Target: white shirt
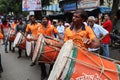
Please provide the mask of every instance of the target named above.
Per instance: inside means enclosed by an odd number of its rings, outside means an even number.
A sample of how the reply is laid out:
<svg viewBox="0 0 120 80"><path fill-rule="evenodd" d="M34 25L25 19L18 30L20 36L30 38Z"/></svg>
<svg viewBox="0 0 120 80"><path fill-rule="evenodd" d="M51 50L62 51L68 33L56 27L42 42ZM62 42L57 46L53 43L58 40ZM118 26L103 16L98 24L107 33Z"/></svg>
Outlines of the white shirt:
<svg viewBox="0 0 120 80"><path fill-rule="evenodd" d="M109 34L108 33L108 31L101 26L97 24L94 24L93 28L92 26L92 30L93 30L95 34L98 39L103 35Z"/></svg>
<svg viewBox="0 0 120 80"><path fill-rule="evenodd" d="M57 29L59 33L63 36L64 36L64 30L65 28L62 24L61 26L57 26Z"/></svg>
<svg viewBox="0 0 120 80"><path fill-rule="evenodd" d="M93 30L95 34L98 39L101 38L102 35L104 35L108 34L108 31L101 26L97 24L94 24L92 28L92 30ZM89 51L95 51L99 49L100 48L88 48Z"/></svg>

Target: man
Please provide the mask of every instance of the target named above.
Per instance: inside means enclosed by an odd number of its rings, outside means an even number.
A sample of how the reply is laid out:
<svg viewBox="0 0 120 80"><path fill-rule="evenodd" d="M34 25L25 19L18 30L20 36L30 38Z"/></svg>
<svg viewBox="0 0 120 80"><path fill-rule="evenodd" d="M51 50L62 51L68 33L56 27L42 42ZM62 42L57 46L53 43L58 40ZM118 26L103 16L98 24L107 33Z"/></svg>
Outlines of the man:
<svg viewBox="0 0 120 80"><path fill-rule="evenodd" d="M17 32L21 32L25 33L26 27L26 23L25 25L22 21L22 18L19 18L18 21L18 25L17 25L15 30L17 35ZM19 55L18 58L22 57L21 56L21 49L19 47L18 51Z"/></svg>
<svg viewBox="0 0 120 80"><path fill-rule="evenodd" d="M114 26L115 32L115 33L119 35L120 33L120 10L118 10L115 16L115 18L116 22Z"/></svg>
<svg viewBox="0 0 120 80"><path fill-rule="evenodd" d="M1 26L0 24L1 28L4 38L5 49L5 53L8 53L7 47L8 43L8 39L7 39L9 28L10 30L10 23L9 25L7 21L4 17L4 19L2 19L2 23Z"/></svg>
<svg viewBox="0 0 120 80"><path fill-rule="evenodd" d="M30 38L26 40L30 41L35 39L36 40L38 36L38 30L41 25L40 23L36 22L34 15L31 15L30 18L31 22L27 25L26 30L26 36L29 34L31 34L33 38Z"/></svg>
<svg viewBox="0 0 120 80"><path fill-rule="evenodd" d="M48 23L49 19L47 16L43 16L42 19L41 26L40 26L38 31L40 32L38 33L44 34L42 35L54 37L54 34L57 34L60 39L64 39L63 38L60 34L56 28L57 27L55 27L52 25L51 25ZM41 69L41 80L42 80L47 76L45 63L40 63ZM50 67L49 74L52 68L53 64L50 64ZM34 63L33 62L33 64L34 64Z"/></svg>
<svg viewBox="0 0 120 80"><path fill-rule="evenodd" d="M91 48L98 48L100 46L100 42L96 37L94 33L90 27L89 26L85 26L83 22L84 22L86 18L86 14L84 10L80 9L74 12L76 13L73 14L73 18L72 21L73 21L71 26L66 28L64 36L64 42L67 42L65 41L72 39L70 40L74 40L72 41L77 45L87 49L88 47ZM63 44L59 45L54 44L56 43L51 44L50 42L46 41L47 43L53 46L60 47L62 47Z"/></svg>
<svg viewBox="0 0 120 80"><path fill-rule="evenodd" d="M16 27L18 23L18 22L17 18L15 16L14 21L11 25L11 27L14 31Z"/></svg>
<svg viewBox="0 0 120 80"><path fill-rule="evenodd" d="M94 16L89 16L88 19L88 25L91 27L95 34L97 38L98 38L101 42L103 38L104 39L108 34L108 31L106 30L101 26L95 23L95 19ZM100 53L100 48L88 48L89 51Z"/></svg>
<svg viewBox="0 0 120 80"><path fill-rule="evenodd" d="M14 18L14 22L11 23L11 29L15 31L15 29L18 23L18 20L15 16ZM9 49L11 52L11 47L12 43L13 42L9 41L10 45L9 43ZM13 47L12 52L15 52L15 48L14 49Z"/></svg>
<svg viewBox="0 0 120 80"><path fill-rule="evenodd" d="M111 40L110 35L110 34L112 27L112 20L111 22L109 14L105 14L104 16L105 22L101 25L110 33L102 40L103 54L104 56L109 57L109 44Z"/></svg>
<svg viewBox="0 0 120 80"><path fill-rule="evenodd" d="M58 32L62 35L63 38L64 36L64 30L65 28L63 24L64 24L63 20L58 20L58 24L57 28Z"/></svg>
<svg viewBox="0 0 120 80"><path fill-rule="evenodd" d="M73 13L72 23L71 27L66 28L64 37L64 41L66 41L70 39L72 39L74 43L78 45L79 46L86 48L96 48L100 46L100 42L96 37L94 33L90 27L85 25L84 25L83 21L84 22L86 18L86 12L84 10L80 9L76 11L75 11L74 15Z"/></svg>

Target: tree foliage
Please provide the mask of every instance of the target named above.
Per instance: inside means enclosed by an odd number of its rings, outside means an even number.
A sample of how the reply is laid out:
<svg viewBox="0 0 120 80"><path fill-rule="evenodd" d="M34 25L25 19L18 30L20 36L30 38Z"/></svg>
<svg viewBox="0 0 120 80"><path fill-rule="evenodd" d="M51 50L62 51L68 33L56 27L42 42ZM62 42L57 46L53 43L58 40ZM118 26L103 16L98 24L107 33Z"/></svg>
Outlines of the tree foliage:
<svg viewBox="0 0 120 80"><path fill-rule="evenodd" d="M119 6L118 2L119 4L120 0L117 0L113 1L113 4L111 13L111 17L113 24L114 22L114 17L117 11L118 11Z"/></svg>
<svg viewBox="0 0 120 80"><path fill-rule="evenodd" d="M22 11L22 0L0 0L0 12L4 14L8 14L10 12L16 13L15 14L19 12L20 14Z"/></svg>

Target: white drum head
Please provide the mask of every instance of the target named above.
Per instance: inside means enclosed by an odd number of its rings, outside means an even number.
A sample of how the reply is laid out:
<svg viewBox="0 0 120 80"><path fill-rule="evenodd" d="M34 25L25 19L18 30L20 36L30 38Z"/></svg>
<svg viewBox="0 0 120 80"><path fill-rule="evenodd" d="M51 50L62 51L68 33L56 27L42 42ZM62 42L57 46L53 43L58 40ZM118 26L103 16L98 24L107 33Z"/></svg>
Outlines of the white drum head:
<svg viewBox="0 0 120 80"><path fill-rule="evenodd" d="M32 49L32 42L26 41L26 48L27 56L30 56Z"/></svg>
<svg viewBox="0 0 120 80"><path fill-rule="evenodd" d="M16 47L17 43L18 45L23 36L22 35L20 32L18 32L15 39L13 43L13 47Z"/></svg>
<svg viewBox="0 0 120 80"><path fill-rule="evenodd" d="M68 59L68 58L65 57L70 57L72 52L73 45L73 41L72 40L68 40L63 46L61 49L59 54L56 60L52 70L48 79L49 80L59 80L59 78L61 74L67 63Z"/></svg>
<svg viewBox="0 0 120 80"><path fill-rule="evenodd" d="M26 41L26 48L27 56L30 56L32 52L33 49L34 51L33 47L34 49L34 41ZM27 38L31 38L32 37L29 33L27 36Z"/></svg>
<svg viewBox="0 0 120 80"><path fill-rule="evenodd" d="M36 43L35 49L33 54L32 61L35 62L39 54L39 52L41 45L43 37L43 36L44 35L40 34Z"/></svg>

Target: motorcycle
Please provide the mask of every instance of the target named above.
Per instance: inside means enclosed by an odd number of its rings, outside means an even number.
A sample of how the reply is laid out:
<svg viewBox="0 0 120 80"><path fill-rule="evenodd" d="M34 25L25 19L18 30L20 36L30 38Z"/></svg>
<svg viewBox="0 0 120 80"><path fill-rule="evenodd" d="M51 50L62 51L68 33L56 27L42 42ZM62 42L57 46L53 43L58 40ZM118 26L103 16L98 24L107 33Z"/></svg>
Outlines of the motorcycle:
<svg viewBox="0 0 120 80"><path fill-rule="evenodd" d="M119 34L118 30L114 30L110 33L111 41L110 47L116 48L120 47L120 32Z"/></svg>

